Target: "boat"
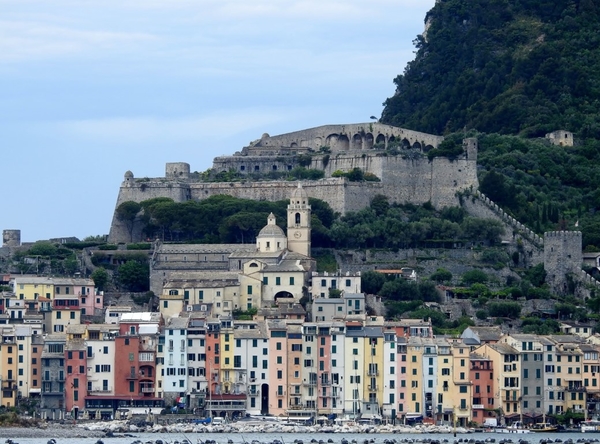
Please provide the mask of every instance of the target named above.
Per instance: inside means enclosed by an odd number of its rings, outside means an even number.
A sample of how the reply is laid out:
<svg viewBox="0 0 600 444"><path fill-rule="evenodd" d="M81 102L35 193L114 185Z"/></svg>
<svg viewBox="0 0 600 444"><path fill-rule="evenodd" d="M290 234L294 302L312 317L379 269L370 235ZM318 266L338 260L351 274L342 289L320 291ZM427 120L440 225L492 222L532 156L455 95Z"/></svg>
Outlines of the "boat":
<svg viewBox="0 0 600 444"><path fill-rule="evenodd" d="M538 423L533 425L531 429L534 432L557 432L559 428L555 425L549 423L541 422L543 423Z"/></svg>
<svg viewBox="0 0 600 444"><path fill-rule="evenodd" d="M600 419L590 419L592 420L588 420L581 423L581 432L584 433L600 433Z"/></svg>
<svg viewBox="0 0 600 444"><path fill-rule="evenodd" d="M532 433L532 430L529 429L524 427L523 423L519 421L516 421L509 426L503 427L499 427L494 430L497 433L506 433L519 434Z"/></svg>

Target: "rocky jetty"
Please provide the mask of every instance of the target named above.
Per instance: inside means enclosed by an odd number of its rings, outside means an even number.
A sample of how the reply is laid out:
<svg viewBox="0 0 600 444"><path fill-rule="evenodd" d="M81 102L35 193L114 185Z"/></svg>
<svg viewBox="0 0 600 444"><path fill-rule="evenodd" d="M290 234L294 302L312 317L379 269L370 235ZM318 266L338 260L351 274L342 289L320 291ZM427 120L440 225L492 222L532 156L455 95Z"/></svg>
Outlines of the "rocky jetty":
<svg viewBox="0 0 600 444"><path fill-rule="evenodd" d="M454 429L449 426L419 425L414 426L400 425L365 425L361 424L327 425L302 425L276 421L242 421L219 425L209 425L190 423L178 423L162 425L158 424L137 424L127 421L110 421L82 424L78 426L88 431L101 432L112 434L135 433L178 433L182 434L195 433L239 433L243 434L262 433L301 433L305 434L316 433L339 433L362 434L378 433L405 434L453 433ZM457 428L455 433L470 433L469 429Z"/></svg>

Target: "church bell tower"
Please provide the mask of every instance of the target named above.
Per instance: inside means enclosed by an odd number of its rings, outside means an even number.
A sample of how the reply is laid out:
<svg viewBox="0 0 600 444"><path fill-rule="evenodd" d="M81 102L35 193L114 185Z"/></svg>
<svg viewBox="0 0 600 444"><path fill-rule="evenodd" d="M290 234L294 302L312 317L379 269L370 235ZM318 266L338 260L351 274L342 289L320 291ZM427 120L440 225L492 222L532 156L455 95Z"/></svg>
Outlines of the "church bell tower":
<svg viewBox="0 0 600 444"><path fill-rule="evenodd" d="M287 210L287 226L288 250L310 257L311 255L311 207L308 203L308 197L306 192L299 183L297 188L293 192Z"/></svg>

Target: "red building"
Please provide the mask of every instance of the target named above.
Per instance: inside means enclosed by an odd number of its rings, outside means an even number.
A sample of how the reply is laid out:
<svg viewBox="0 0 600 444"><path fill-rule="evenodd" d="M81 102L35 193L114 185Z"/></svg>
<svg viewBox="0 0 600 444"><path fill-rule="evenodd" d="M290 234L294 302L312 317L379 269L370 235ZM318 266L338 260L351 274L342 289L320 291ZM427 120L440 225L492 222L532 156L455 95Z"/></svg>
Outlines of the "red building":
<svg viewBox="0 0 600 444"><path fill-rule="evenodd" d="M470 369L470 379L473 385L472 394L472 416L471 420L479 424L483 424L486 418L496 418L494 402L494 375L493 362L489 359L471 352L470 359L471 366Z"/></svg>

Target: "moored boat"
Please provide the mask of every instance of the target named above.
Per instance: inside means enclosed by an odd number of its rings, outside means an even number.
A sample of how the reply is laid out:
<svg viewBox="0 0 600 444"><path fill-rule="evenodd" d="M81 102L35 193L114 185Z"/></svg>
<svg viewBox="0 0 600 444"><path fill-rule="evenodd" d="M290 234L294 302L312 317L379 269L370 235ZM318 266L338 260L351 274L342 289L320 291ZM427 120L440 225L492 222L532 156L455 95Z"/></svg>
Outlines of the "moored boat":
<svg viewBox="0 0 600 444"><path fill-rule="evenodd" d="M558 427L552 424L548 423L537 423L539 424L534 424L531 429L534 432L556 432L558 431Z"/></svg>
<svg viewBox="0 0 600 444"><path fill-rule="evenodd" d="M592 420L585 421L581 423L581 432L584 433L600 433L600 420L596 419L592 419Z"/></svg>
<svg viewBox="0 0 600 444"><path fill-rule="evenodd" d="M503 427L499 427L495 429L496 434L497 433L506 433L519 434L532 433L532 430L525 428L523 424L519 421L515 422L509 426Z"/></svg>

